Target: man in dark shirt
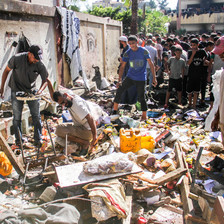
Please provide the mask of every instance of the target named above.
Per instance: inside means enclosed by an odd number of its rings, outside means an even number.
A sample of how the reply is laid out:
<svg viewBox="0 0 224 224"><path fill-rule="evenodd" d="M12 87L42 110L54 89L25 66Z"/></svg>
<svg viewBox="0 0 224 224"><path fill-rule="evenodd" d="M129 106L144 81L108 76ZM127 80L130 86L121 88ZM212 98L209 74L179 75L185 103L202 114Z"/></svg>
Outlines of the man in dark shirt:
<svg viewBox="0 0 224 224"><path fill-rule="evenodd" d="M41 61L42 57L42 51L40 47L36 45L32 45L28 52L17 54L11 57L3 73L2 78L0 93L1 97L3 97L5 83L10 71L12 71L12 74L10 78L9 85L11 88L11 96L13 112L13 126L16 139L16 145L20 145L20 136L22 140L21 119L24 101L17 99L18 93L32 94L37 92L39 95L49 83L48 77L48 73L45 66ZM39 99L35 100L27 100L28 105L31 113L34 127L34 143L37 147L41 147L41 135L42 131L41 124L39 104ZM39 75L41 76L42 82L40 89L36 92L36 80Z"/></svg>
<svg viewBox="0 0 224 224"><path fill-rule="evenodd" d="M197 38L193 38L191 41L191 46L192 50L188 51L188 60L187 64L189 65L188 75L187 90L189 102L189 107L191 107L192 105L192 95L193 93L193 108L196 109L196 105L198 97L198 95L200 91L200 85L201 75L203 72L203 66L205 61L207 57L207 52L206 54L205 50L201 49L198 48L199 44L199 40Z"/></svg>

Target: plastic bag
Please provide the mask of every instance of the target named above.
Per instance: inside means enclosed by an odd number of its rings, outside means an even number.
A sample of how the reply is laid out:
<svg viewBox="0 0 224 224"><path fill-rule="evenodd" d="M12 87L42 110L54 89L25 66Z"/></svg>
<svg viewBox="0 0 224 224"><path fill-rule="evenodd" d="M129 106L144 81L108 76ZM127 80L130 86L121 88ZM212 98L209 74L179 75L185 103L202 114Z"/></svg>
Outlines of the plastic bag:
<svg viewBox="0 0 224 224"><path fill-rule="evenodd" d="M128 155L121 153L112 153L112 154L104 156L101 157L91 161L86 162L83 166L83 171L88 174L99 174L118 173L129 172L131 171L133 166L133 162L129 160L129 159Z"/></svg>

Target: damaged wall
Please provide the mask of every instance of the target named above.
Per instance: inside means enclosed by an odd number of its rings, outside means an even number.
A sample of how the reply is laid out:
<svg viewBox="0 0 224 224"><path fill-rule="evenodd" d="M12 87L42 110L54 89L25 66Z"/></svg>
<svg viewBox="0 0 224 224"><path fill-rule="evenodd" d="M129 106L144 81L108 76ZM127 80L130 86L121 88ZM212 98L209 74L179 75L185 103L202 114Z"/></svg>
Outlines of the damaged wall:
<svg viewBox="0 0 224 224"><path fill-rule="evenodd" d="M31 44L36 44L40 45L43 49L43 61L49 73L49 77L52 83L57 80L56 52L55 43L54 18L50 16L55 14L55 9L51 7L42 7L35 5L33 8L31 4L20 2L10 2L8 7L0 7L1 12L0 13L0 65L2 65L2 68L0 68L0 80L4 69L7 64L8 59L10 58L11 54L7 58L7 54L14 40L18 43L19 37L22 33L30 40ZM29 4L30 15L22 13L27 6ZM42 83L39 77L37 84L37 88ZM18 11L14 12L13 10L15 7ZM43 16L44 12L49 16ZM38 12L41 16L34 14ZM3 59L7 63L2 63Z"/></svg>
<svg viewBox="0 0 224 224"><path fill-rule="evenodd" d="M58 40L58 27L54 23L58 20L55 15L55 7L49 7L56 2L51 0L49 6L41 5L42 0L37 0L29 2L19 1L14 1L0 0L0 64L2 61L4 56L14 40L17 41L22 31L26 37L31 41L31 44L40 44L43 48L43 62L47 68L52 82L56 81L60 84L66 85L69 81L69 77L63 77L62 72L63 68L61 62L61 56L56 44ZM80 20L80 48L82 67L90 81L95 74L92 65L101 67L100 68L101 75L110 79L116 75L118 64L118 58L120 54L119 43L118 39L122 32L122 22L113 20L109 18L103 18L76 12L77 16ZM4 66L0 71L0 80L4 68L6 64ZM40 81L38 83L39 86Z"/></svg>
<svg viewBox="0 0 224 224"><path fill-rule="evenodd" d="M95 75L94 70L92 67L92 65L100 67L100 71L102 76L109 78L107 79L112 79L116 74L117 68L119 64L118 62L118 58L120 54L119 43L119 37L122 33L122 22L113 20L109 19L111 18L107 18L97 17L92 15L76 12L77 16L80 20L80 50L82 63L82 67L85 72L90 80Z"/></svg>

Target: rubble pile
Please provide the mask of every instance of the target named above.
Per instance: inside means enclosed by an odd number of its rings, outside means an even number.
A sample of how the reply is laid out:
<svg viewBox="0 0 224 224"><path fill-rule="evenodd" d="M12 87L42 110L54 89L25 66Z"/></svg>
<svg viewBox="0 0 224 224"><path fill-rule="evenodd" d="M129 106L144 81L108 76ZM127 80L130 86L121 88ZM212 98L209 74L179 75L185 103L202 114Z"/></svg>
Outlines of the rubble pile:
<svg viewBox="0 0 224 224"><path fill-rule="evenodd" d="M115 88L111 87L106 89L87 93L82 97L97 103L109 115L97 129L97 141L92 151L85 155L80 155L79 146L67 142L63 147L56 141L55 130L57 124L69 121L69 116L63 109L58 107L58 113L42 112L43 132L43 144L39 150L32 145L32 128L29 134L23 136L24 143L22 149L14 146L12 137L1 136L0 173L0 223L22 223L26 221L30 223L57 223L62 223L80 223L110 223L221 223L224 183L223 172L224 168L223 147L221 140L220 132L206 132L204 128L207 111L191 110L184 107L180 108L174 103L170 111L158 107L147 111L148 118L145 122L140 121L141 113L138 109L138 105L122 105L119 110L119 115L110 115L112 108ZM12 156L7 158L4 152L10 152ZM155 102L152 98L147 102Z"/></svg>

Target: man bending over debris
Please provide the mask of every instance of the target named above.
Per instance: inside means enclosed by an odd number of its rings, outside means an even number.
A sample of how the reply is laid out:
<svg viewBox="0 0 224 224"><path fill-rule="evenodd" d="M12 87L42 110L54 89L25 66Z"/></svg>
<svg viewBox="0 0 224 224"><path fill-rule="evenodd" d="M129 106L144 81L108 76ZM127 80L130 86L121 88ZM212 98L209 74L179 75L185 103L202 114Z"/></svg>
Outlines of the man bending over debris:
<svg viewBox="0 0 224 224"><path fill-rule="evenodd" d="M91 151L97 138L97 132L96 127L100 120L105 114L99 106L91 102L86 101L77 95L71 96L67 94L63 94L57 91L53 93L53 98L57 103L66 106L71 115L73 123L63 123L58 125L56 129L56 135L64 139L65 139L67 134L67 139L72 142L78 143L82 147L80 155L84 155L89 151L87 150Z"/></svg>
<svg viewBox="0 0 224 224"><path fill-rule="evenodd" d="M128 39L128 43L130 47L130 49L125 52L123 57L122 59L122 63L119 72L119 81L117 85L118 89L114 100L114 109L113 113L116 114L118 110L118 105L121 101L121 97L123 92L131 86L134 85L137 87L138 100L141 104L142 116L141 120L146 120L147 116L146 114L147 108L147 106L145 96L145 87L147 78L146 65L148 63L152 72L153 78L153 84L155 87L157 83L155 75L155 69L153 64L150 58L149 52L144 48L138 46L137 43L137 37L133 35L131 35ZM122 77L125 67L127 62L129 62L129 69L126 78L122 81Z"/></svg>
<svg viewBox="0 0 224 224"><path fill-rule="evenodd" d="M214 119L211 125L212 130L215 131L217 130L218 126L220 127L222 136L222 142L224 145L224 71L222 71L220 82L220 101L218 110L215 115ZM224 35L217 40L216 45L212 52L213 53L219 55L220 59L221 58L223 62L224 60Z"/></svg>

